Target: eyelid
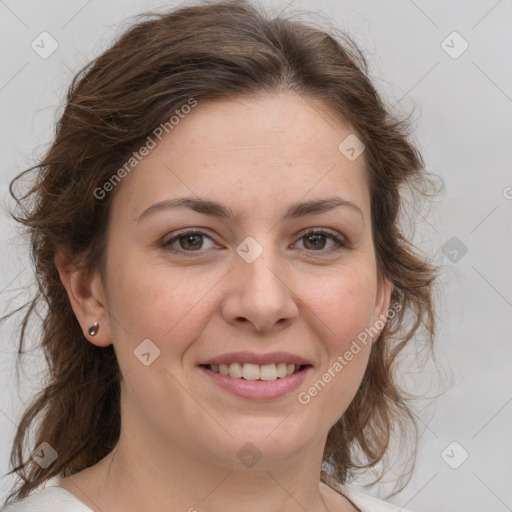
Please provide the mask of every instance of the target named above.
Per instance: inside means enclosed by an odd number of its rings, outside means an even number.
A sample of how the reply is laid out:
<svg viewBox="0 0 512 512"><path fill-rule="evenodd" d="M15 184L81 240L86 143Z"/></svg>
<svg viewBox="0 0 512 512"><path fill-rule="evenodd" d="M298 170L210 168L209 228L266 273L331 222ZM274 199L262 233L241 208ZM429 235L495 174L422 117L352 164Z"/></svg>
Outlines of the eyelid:
<svg viewBox="0 0 512 512"><path fill-rule="evenodd" d="M171 244L178 240L182 237L193 234L202 236L208 238L216 243L212 236L211 236L203 230L207 228L185 228L172 233L172 235L168 239L164 238L161 244L165 249L169 248ZM183 254L193 254L194 252L198 253L203 253L206 251L185 251L181 249L177 249L173 251ZM172 250L172 248L168 250Z"/></svg>
<svg viewBox="0 0 512 512"><path fill-rule="evenodd" d="M319 256L331 254L343 250L349 250L350 246L348 241L344 235L335 230L332 230L328 228L318 227L310 227L312 228L307 228L297 234L298 238L297 242L294 242L294 244L298 242L303 239L306 235L310 235L321 234L326 236L332 240L336 244L333 248L326 250L321 250L317 251L311 250L303 250L311 254L315 254Z"/></svg>
<svg viewBox="0 0 512 512"><path fill-rule="evenodd" d="M320 227L310 227L298 232L295 236L298 239L291 245L295 245L308 235L314 235L319 234L324 235L330 239L335 243L335 247L325 250L313 250L301 249L301 252L307 252L308 254L317 256L328 255L344 250L350 250L350 245L346 237L337 231L328 228ZM191 257L203 255L207 250L188 251L181 249L176 249L170 248L170 245L188 234L194 234L208 238L216 243L212 236L203 231L207 228L194 227L192 228L185 228L174 233L169 239L165 240L161 244L163 248L172 252Z"/></svg>
<svg viewBox="0 0 512 512"><path fill-rule="evenodd" d="M330 228L322 227L310 227L302 230L298 232L295 236L301 238L308 234L315 234L319 233L336 237L348 244L346 237L336 230Z"/></svg>

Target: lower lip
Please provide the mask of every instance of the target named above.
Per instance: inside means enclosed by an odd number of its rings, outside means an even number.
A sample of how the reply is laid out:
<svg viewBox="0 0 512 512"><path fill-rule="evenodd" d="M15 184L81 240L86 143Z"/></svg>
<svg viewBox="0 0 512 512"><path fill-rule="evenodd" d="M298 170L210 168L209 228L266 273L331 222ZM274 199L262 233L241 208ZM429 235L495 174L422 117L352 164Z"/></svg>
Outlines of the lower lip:
<svg viewBox="0 0 512 512"><path fill-rule="evenodd" d="M283 378L279 378L273 381L253 380L248 380L235 378L215 372L205 367L199 367L212 381L224 389L239 397L256 400L267 400L281 397L289 393L300 386L308 373L313 368L309 366L304 369L296 373L290 375Z"/></svg>

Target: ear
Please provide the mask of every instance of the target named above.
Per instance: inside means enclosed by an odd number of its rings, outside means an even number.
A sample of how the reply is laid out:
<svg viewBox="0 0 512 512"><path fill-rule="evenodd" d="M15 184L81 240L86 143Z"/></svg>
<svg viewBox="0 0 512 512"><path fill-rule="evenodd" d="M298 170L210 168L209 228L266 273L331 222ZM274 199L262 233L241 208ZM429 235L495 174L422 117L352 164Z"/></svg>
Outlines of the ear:
<svg viewBox="0 0 512 512"><path fill-rule="evenodd" d="M374 311L374 316L372 325L374 331L378 332L373 338L373 342L377 341L388 320L388 316L392 293L393 291L393 285L390 279L386 277L379 277Z"/></svg>
<svg viewBox="0 0 512 512"><path fill-rule="evenodd" d="M86 338L93 344L102 347L110 345L112 341L109 318L102 281L99 272L89 270L72 263L70 257L62 250L58 250L54 260L62 282L67 292L71 306ZM99 327L97 334L92 337L88 332L90 327L97 322Z"/></svg>

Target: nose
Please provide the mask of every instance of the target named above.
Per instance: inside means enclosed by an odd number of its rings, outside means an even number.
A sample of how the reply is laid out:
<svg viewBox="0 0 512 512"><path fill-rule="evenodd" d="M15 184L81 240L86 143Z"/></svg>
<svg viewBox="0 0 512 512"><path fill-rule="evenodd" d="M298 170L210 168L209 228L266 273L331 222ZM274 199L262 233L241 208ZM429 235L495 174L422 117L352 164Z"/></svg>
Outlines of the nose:
<svg viewBox="0 0 512 512"><path fill-rule="evenodd" d="M287 280L283 265L270 250L263 250L263 253L250 263L240 257L236 256L234 267L228 275L229 282L222 304L222 315L227 322L237 326L262 332L282 328L291 323L298 315L297 298Z"/></svg>

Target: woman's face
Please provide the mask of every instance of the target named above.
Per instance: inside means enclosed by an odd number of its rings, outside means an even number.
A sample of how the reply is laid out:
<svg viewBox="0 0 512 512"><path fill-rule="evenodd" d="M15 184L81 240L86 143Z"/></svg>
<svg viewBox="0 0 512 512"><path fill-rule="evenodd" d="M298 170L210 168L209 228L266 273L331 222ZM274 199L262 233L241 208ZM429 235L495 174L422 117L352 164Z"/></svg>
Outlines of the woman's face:
<svg viewBox="0 0 512 512"><path fill-rule="evenodd" d="M379 288L371 233L370 200L363 154L354 160L354 151L340 144L353 132L318 104L291 92L256 99L199 102L123 180L112 205L103 286L104 297L110 325L99 327L109 329L124 378L122 384L123 431L139 441L186 452L218 464L242 466L252 457L262 468L303 456L320 457L328 431L348 407L364 375L372 342L362 336L388 310L390 287L387 280ZM286 378L283 373L297 369L292 364L306 366ZM176 207L171 204L181 198L189 198Z"/></svg>

